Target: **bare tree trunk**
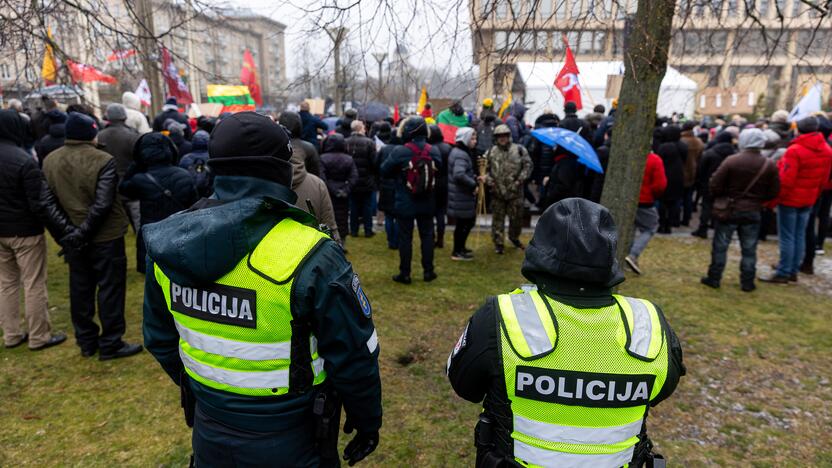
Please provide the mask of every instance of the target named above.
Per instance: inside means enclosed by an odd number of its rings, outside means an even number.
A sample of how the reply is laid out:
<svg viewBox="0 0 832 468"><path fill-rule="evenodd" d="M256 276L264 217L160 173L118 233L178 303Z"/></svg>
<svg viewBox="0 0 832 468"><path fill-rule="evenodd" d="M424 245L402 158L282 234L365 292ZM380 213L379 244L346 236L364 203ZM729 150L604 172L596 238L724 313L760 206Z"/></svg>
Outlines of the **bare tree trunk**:
<svg viewBox="0 0 832 468"><path fill-rule="evenodd" d="M609 208L618 228L618 257L620 264L628 252L634 236L634 223L647 155L650 150L660 84L666 71L675 0L638 0L638 9L626 40L628 46L624 53L625 73L616 113L609 160L601 204Z"/></svg>
<svg viewBox="0 0 832 468"><path fill-rule="evenodd" d="M143 71L152 95L150 112L151 118L159 113L165 100L165 97L160 76L160 68L158 60L159 56L157 45L155 39L155 29L153 19L153 12L150 4L150 0L137 0L136 7L140 23L137 25L139 37L140 54L142 61L142 65Z"/></svg>

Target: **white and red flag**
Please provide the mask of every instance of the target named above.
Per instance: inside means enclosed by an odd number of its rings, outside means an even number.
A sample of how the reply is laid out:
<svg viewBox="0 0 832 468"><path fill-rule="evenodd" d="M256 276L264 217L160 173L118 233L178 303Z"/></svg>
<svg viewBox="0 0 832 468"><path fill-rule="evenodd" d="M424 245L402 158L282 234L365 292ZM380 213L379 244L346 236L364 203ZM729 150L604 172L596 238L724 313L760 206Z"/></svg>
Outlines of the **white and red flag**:
<svg viewBox="0 0 832 468"><path fill-rule="evenodd" d="M142 105L149 107L151 104L152 96L151 91L147 82L146 79L142 79L135 91L135 93L140 100Z"/></svg>
<svg viewBox="0 0 832 468"><path fill-rule="evenodd" d="M557 76L554 82L554 86L562 93L565 102L574 102L578 110L582 109L581 89L578 77L579 71L569 44L564 40L566 48L566 59L563 67Z"/></svg>

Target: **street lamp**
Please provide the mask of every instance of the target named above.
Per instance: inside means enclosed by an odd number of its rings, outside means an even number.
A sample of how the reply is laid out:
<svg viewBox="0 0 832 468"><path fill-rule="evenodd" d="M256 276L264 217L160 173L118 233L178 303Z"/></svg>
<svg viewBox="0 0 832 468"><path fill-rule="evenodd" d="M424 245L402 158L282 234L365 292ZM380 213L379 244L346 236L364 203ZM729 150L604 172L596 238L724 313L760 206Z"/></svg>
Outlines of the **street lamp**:
<svg viewBox="0 0 832 468"><path fill-rule="evenodd" d="M377 97L380 102L383 98L383 78L382 73L383 69L382 65L387 56L387 53L377 52L372 54L372 55L378 63L379 70L378 71L378 83L379 81Z"/></svg>

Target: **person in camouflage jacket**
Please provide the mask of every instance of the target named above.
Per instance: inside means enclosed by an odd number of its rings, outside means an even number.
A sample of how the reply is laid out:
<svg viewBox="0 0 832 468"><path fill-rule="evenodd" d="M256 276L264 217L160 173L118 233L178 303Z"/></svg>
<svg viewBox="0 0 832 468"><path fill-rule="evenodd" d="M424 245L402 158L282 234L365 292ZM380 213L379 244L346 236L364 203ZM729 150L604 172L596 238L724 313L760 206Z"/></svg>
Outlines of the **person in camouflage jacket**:
<svg viewBox="0 0 832 468"><path fill-rule="evenodd" d="M492 236L496 252L502 255L504 248L504 242L505 216L509 216L509 239L515 247L523 249L523 244L519 241L522 225L523 203L523 187L526 180L530 177L532 169L532 161L526 149L522 146L511 142L511 132L507 125L503 125L496 127L493 134L496 143L485 155L488 162L488 170L486 182L491 190L492 228Z"/></svg>

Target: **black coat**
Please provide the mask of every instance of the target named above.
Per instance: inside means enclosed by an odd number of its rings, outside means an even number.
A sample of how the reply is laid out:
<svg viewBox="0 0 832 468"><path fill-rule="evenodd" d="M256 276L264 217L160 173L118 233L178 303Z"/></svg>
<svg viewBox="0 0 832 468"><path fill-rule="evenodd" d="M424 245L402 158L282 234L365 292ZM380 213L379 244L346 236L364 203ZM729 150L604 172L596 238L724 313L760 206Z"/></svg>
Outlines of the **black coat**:
<svg viewBox="0 0 832 468"><path fill-rule="evenodd" d="M681 131L677 126L668 126L663 129L662 134L662 138L663 142L659 145L656 152L661 158L663 162L667 181L667 187L662 198L665 200L676 200L681 199L684 193L684 164L688 153L686 144L680 141Z"/></svg>
<svg viewBox="0 0 832 468"><path fill-rule="evenodd" d="M369 193L376 190L376 181L377 173L374 164L376 157L375 143L365 135L353 134L345 139L345 152L352 156L358 171L358 180L352 188L352 193Z"/></svg>
<svg viewBox="0 0 832 468"><path fill-rule="evenodd" d="M697 168L697 177L696 182L697 190L704 196L708 196L709 190L709 182L711 177L727 157L738 152L732 143L732 137L728 132L724 132L717 135L714 145L709 149L705 150Z"/></svg>
<svg viewBox="0 0 832 468"><path fill-rule="evenodd" d="M44 223L48 226L56 240L60 240L71 226L66 216L60 208L48 187L36 160L22 148L25 124L14 110L0 111L0 237L28 237L43 234Z"/></svg>
<svg viewBox="0 0 832 468"><path fill-rule="evenodd" d="M64 145L65 139L65 129L63 123L57 123L49 125L48 133L37 141L34 148L41 165L42 165L44 160L50 153Z"/></svg>
<svg viewBox="0 0 832 468"><path fill-rule="evenodd" d="M379 183L379 192L378 209L382 211L387 215L394 215L396 177L380 176ZM378 152L375 166L378 173L380 173L380 168L385 159L391 155L396 145L392 143L387 144Z"/></svg>
<svg viewBox="0 0 832 468"><path fill-rule="evenodd" d="M355 159L345 152L344 140L341 135L330 135L323 143L323 153L320 157L321 161L322 171L325 176L325 180L330 196L333 200L347 198L354 189L359 179L359 172Z"/></svg>
<svg viewBox="0 0 832 468"><path fill-rule="evenodd" d="M546 195L540 208L543 209L557 202L567 198L578 197L582 197L584 189L584 180L586 172L585 166L579 163L577 157L571 153L559 149L555 157L555 162L546 185Z"/></svg>
<svg viewBox="0 0 832 468"><path fill-rule="evenodd" d="M175 213L188 208L199 199L191 174L185 169L172 165L176 152L174 145L168 138L158 133L142 135L136 143L134 154L134 162L128 170L119 187L120 193L127 198L141 201L141 224L143 225L160 221Z"/></svg>
<svg viewBox="0 0 832 468"><path fill-rule="evenodd" d="M436 207L437 211L447 208L449 200L449 188L448 184L449 178L449 156L453 146L440 140L440 142L431 144L439 151L442 161L437 167L437 171L435 183L436 201Z"/></svg>

